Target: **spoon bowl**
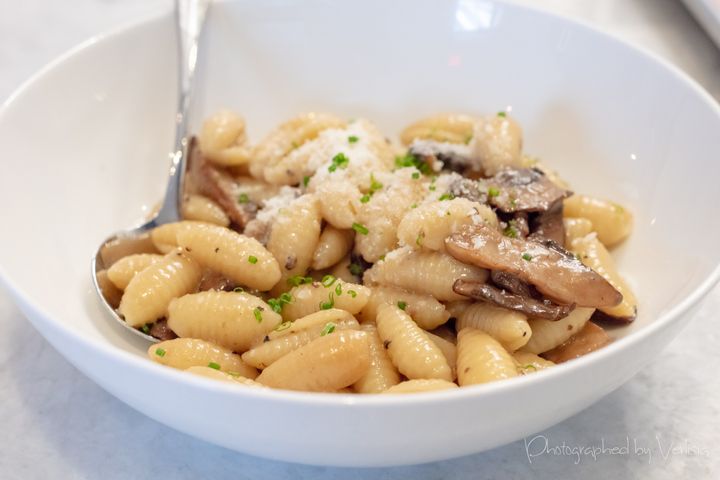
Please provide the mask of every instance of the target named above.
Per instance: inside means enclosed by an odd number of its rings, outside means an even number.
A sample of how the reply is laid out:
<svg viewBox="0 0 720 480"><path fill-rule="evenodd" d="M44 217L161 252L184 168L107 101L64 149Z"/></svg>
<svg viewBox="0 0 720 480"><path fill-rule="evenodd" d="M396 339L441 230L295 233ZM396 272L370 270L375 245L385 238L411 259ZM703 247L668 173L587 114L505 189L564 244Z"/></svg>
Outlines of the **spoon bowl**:
<svg viewBox="0 0 720 480"><path fill-rule="evenodd" d="M158 211L149 221L135 228L115 233L105 240L98 249L91 263L91 272L94 288L108 314L123 326L135 334L152 342L158 342L157 338L126 323L116 309L118 303L113 298L113 289L105 274L106 269L110 267L114 261L124 255L146 251L150 243L149 231L158 226L181 220L181 203L186 162L189 155L192 143L188 135L188 118L191 104L195 73L198 61L199 44L210 0L176 0L174 9L179 61L178 78L178 105L176 114L175 143L170 158L169 176L164 199ZM124 253L118 255L119 250Z"/></svg>

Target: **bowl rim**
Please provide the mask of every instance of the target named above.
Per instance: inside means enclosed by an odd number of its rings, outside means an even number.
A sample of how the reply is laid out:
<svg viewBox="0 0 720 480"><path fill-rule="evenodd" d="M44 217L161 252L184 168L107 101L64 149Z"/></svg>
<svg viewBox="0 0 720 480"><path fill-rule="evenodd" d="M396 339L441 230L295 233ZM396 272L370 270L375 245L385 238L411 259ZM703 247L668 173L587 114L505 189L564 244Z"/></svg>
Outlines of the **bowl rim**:
<svg viewBox="0 0 720 480"><path fill-rule="evenodd" d="M530 388L537 383L561 379L621 352L632 348L648 337L678 321L720 282L720 260L714 268L691 293L650 323L596 351L544 371L507 380L453 389L428 392L413 395L355 394L304 392L267 388L239 388L231 383L221 382L163 366L111 344L104 345L81 331L77 331L57 320L40 305L30 299L27 293L17 286L4 266L0 263L0 279L16 302L24 305L64 338L71 340L107 360L146 370L151 376L173 382L177 381L218 394L252 398L288 404L317 407L341 406L346 405L375 407L379 406L396 407L409 405L430 405L440 401L462 401L471 397L504 395L515 390ZM503 7L527 12L570 25L588 34L613 43L655 63L691 90L720 118L720 104L695 80L674 64L647 48L604 31L584 20L545 10L538 6L519 4L511 0L491 0ZM0 105L0 129L9 110L47 74L86 50L114 42L134 30L167 20L170 10L151 13L89 38L66 51L45 65L18 86ZM80 370L84 372L83 366L71 361ZM221 3L231 3L227 0L220 0ZM37 329L47 339L42 329ZM34 325L36 320L29 318ZM88 267L91 259L89 254Z"/></svg>

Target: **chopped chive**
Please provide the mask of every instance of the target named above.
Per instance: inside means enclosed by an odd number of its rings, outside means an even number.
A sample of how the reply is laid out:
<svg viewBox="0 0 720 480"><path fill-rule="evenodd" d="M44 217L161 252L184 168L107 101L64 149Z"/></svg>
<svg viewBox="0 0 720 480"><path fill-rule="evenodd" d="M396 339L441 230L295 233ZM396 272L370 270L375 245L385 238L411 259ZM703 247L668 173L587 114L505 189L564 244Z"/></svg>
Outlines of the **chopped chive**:
<svg viewBox="0 0 720 480"><path fill-rule="evenodd" d="M342 284L338 282L335 288L335 294L339 296L342 295Z"/></svg>
<svg viewBox="0 0 720 480"><path fill-rule="evenodd" d="M412 175L412 179L419 179L420 177L420 173L418 172L413 172Z"/></svg>
<svg viewBox="0 0 720 480"><path fill-rule="evenodd" d="M422 246L425 235L424 232L421 231L418 235L416 239L416 245L421 246Z"/></svg>
<svg viewBox="0 0 720 480"><path fill-rule="evenodd" d="M522 256L522 259L526 261L531 261L533 257L529 254L528 253L524 253Z"/></svg>
<svg viewBox="0 0 720 480"><path fill-rule="evenodd" d="M365 194L360 198L360 202L362 203L366 203L369 202L370 198L371 198L370 194Z"/></svg>
<svg viewBox="0 0 720 480"><path fill-rule="evenodd" d="M268 305L270 306L273 311L277 313L281 313L282 309L282 305L279 300L272 298L267 300Z"/></svg>
<svg viewBox="0 0 720 480"><path fill-rule="evenodd" d="M410 208L413 209L417 208L418 204L417 206L417 203L415 203L411 205Z"/></svg>
<svg viewBox="0 0 720 480"><path fill-rule="evenodd" d="M249 198L247 194L245 193L241 193L238 197L238 203L243 204L245 204L249 202Z"/></svg>
<svg viewBox="0 0 720 480"><path fill-rule="evenodd" d="M331 173L335 171L339 168L343 169L347 168L349 163L349 159L342 152L335 155L332 160L332 163L328 169Z"/></svg>
<svg viewBox="0 0 720 480"><path fill-rule="evenodd" d="M240 372L234 371L227 371L226 373L234 377L239 377L241 376Z"/></svg>
<svg viewBox="0 0 720 480"><path fill-rule="evenodd" d="M451 200L455 198L454 194L450 193L444 193L437 199L441 201L447 200Z"/></svg>
<svg viewBox="0 0 720 480"><path fill-rule="evenodd" d="M347 294L348 293L352 298L355 298L357 296L357 292L353 290L348 290Z"/></svg>
<svg viewBox="0 0 720 480"><path fill-rule="evenodd" d="M620 205L616 203L612 203L612 207L614 212L618 214L620 214L624 213L624 208Z"/></svg>
<svg viewBox="0 0 720 480"><path fill-rule="evenodd" d="M292 286L298 286L304 284L309 284L313 281L312 277L307 277L299 275L295 275L287 279L287 283Z"/></svg>
<svg viewBox="0 0 720 480"><path fill-rule="evenodd" d="M429 165L424 161L418 157L409 152L405 155L396 157L395 164L397 168L414 167L418 169L421 173L425 174L429 174L431 170Z"/></svg>
<svg viewBox="0 0 720 480"><path fill-rule="evenodd" d="M331 275L326 275L322 278L321 283L324 287L328 288L334 284L337 279L335 276Z"/></svg>
<svg viewBox="0 0 720 480"><path fill-rule="evenodd" d="M467 135L464 140L464 142L467 146L470 143L473 137L473 135L471 134L469 135Z"/></svg>
<svg viewBox="0 0 720 480"><path fill-rule="evenodd" d="M256 256L250 255L248 258L248 262L252 264L256 264L258 262L258 258Z"/></svg>
<svg viewBox="0 0 720 480"><path fill-rule="evenodd" d="M220 364L213 362L211 362L206 365L210 368L217 370L220 370L221 368Z"/></svg>
<svg viewBox="0 0 720 480"><path fill-rule="evenodd" d="M518 230L515 226L511 225L508 225L503 231L503 235L510 238L518 238L519 234Z"/></svg>
<svg viewBox="0 0 720 480"><path fill-rule="evenodd" d="M363 267L360 265L356 263L351 263L348 267L349 270L352 275L358 276L362 275L363 271Z"/></svg>
<svg viewBox="0 0 720 480"><path fill-rule="evenodd" d="M149 334L150 332L150 325L148 324L146 324L141 327L141 331L146 334Z"/></svg>
<svg viewBox="0 0 720 480"><path fill-rule="evenodd" d="M302 182L304 187L307 187L311 178L311 176L304 176L303 178L303 182Z"/></svg>
<svg viewBox="0 0 720 480"><path fill-rule="evenodd" d="M353 135L352 135L348 137L348 142L351 144L355 143L360 139L357 136Z"/></svg>
<svg viewBox="0 0 720 480"><path fill-rule="evenodd" d="M329 334L335 331L336 327L335 323L329 322L328 322L321 331L320 336L324 336Z"/></svg>
<svg viewBox="0 0 720 480"><path fill-rule="evenodd" d="M292 149L296 149L300 146L296 141L292 141L291 144Z"/></svg>
<svg viewBox="0 0 720 480"><path fill-rule="evenodd" d="M528 365L522 365L519 367L523 370L529 370L527 369L537 370L537 368L535 365L531 364L526 364Z"/></svg>
<svg viewBox="0 0 720 480"><path fill-rule="evenodd" d="M292 321L285 321L281 323L276 327L275 327L274 331L282 331L287 329L290 328L293 323Z"/></svg>
<svg viewBox="0 0 720 480"><path fill-rule="evenodd" d="M488 196L492 198L493 197L497 197L500 193L499 189L498 189L495 187L490 187L488 190Z"/></svg>
<svg viewBox="0 0 720 480"><path fill-rule="evenodd" d="M380 261L384 261L385 259L385 254L384 254L380 256L379 259Z"/></svg>
<svg viewBox="0 0 720 480"><path fill-rule="evenodd" d="M284 293L283 293L278 297L279 301L283 304L287 304L292 302L292 296L290 293L286 292Z"/></svg>
<svg viewBox="0 0 720 480"><path fill-rule="evenodd" d="M263 319L262 316L262 310L259 308L261 307L256 307L253 311L254 316L257 322L260 323L261 323Z"/></svg>
<svg viewBox="0 0 720 480"><path fill-rule="evenodd" d="M329 294L328 301L326 302L320 302L319 307L322 310L328 310L334 307L334 296L332 292Z"/></svg>
<svg viewBox="0 0 720 480"><path fill-rule="evenodd" d="M383 184L377 181L372 173L371 172L370 179L371 180L370 187L370 193L371 195L375 193L377 191L383 188Z"/></svg>
<svg viewBox="0 0 720 480"><path fill-rule="evenodd" d="M408 302L402 301L398 301L397 304L398 308L399 308L404 311L405 309L406 311L407 303Z"/></svg>
<svg viewBox="0 0 720 480"><path fill-rule="evenodd" d="M352 225L352 229L358 233L364 235L368 235L369 231L364 225L357 223L353 223Z"/></svg>
<svg viewBox="0 0 720 480"><path fill-rule="evenodd" d="M244 292L244 288L242 287L235 287L234 289L233 287L233 292L242 293Z"/></svg>
<svg viewBox="0 0 720 480"><path fill-rule="evenodd" d="M162 348L158 348L155 350L155 354L160 357L164 357L167 351Z"/></svg>
<svg viewBox="0 0 720 480"><path fill-rule="evenodd" d="M498 117L502 117L502 118L506 117L506 112L504 111L499 111L497 114Z"/></svg>

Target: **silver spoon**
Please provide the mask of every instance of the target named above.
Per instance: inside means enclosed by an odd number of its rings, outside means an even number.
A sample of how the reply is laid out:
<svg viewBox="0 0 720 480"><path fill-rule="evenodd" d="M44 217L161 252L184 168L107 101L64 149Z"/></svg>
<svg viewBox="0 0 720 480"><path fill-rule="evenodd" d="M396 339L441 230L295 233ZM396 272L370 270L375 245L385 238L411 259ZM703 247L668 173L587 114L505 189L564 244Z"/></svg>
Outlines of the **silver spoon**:
<svg viewBox="0 0 720 480"><path fill-rule="evenodd" d="M103 305L113 318L133 333L153 342L158 342L156 338L128 325L118 314L103 293L103 280L97 275L107 268L108 252L113 249L126 249L130 251L149 241L148 232L159 225L179 221L181 217L181 209L182 189L186 162L189 151L190 143L187 128L187 119L191 101L191 96L198 56L198 45L204 24L206 13L211 0L175 0L175 18L179 59L178 80L178 109L175 117L176 127L175 145L171 153L171 162L165 196L160 209L150 221L134 229L118 232L104 241L98 249L92 261L92 276L94 287Z"/></svg>

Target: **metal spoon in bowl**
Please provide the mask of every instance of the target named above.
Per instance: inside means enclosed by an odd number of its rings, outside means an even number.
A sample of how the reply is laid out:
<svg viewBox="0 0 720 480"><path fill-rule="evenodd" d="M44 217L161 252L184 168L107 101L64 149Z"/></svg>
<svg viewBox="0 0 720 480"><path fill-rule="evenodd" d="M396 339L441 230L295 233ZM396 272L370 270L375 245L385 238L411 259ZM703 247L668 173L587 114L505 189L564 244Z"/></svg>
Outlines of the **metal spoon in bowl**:
<svg viewBox="0 0 720 480"><path fill-rule="evenodd" d="M178 84L179 91L177 112L175 117L176 127L175 144L171 154L171 162L168 181L164 199L158 212L149 222L131 230L117 232L102 243L92 261L92 276L95 289L106 309L114 319L135 334L156 343L158 339L127 324L119 315L112 304L114 300L109 297L112 290L104 272L114 260L126 254L139 252L150 245L149 231L159 225L179 221L181 217L181 205L183 181L190 144L187 128L187 119L191 101L191 96L198 56L198 46L208 6L211 0L175 0L175 16L179 57Z"/></svg>

